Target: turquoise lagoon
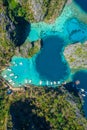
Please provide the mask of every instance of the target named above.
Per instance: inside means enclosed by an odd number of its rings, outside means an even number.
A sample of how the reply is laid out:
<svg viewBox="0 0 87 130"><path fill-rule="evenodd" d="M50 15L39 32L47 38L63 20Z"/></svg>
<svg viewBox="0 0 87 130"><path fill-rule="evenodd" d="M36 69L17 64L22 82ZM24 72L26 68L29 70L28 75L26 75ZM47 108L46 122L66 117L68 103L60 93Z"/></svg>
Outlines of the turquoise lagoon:
<svg viewBox="0 0 87 130"><path fill-rule="evenodd" d="M72 74L68 64L65 59L64 54L63 56L63 51L66 45L71 44L71 43L74 44L77 42L81 42L82 43L87 40L87 13L85 12L73 1L73 2L65 6L65 7L62 13L53 23L49 24L47 24L43 22L36 23L32 23L31 26L30 32L28 37L27 40L31 41L35 41L41 39L43 39L43 46L39 53L35 55L31 58L16 57L16 56L13 57L11 62L11 66L9 66L6 70L2 72L2 76L14 87L20 87L26 84L40 85L45 86L45 85L50 86L50 85L53 86L57 84L59 84L65 81L66 80L70 79Z"/></svg>
<svg viewBox="0 0 87 130"><path fill-rule="evenodd" d="M20 87L26 84L31 84L39 86L39 85L46 86L44 85L50 86L54 86L59 83L65 81L69 77L70 71L69 67L66 61L62 55L63 51L63 47L65 43L64 42L62 39L57 36L51 36L43 40L43 47L40 52L31 58L27 59L27 58L18 57L14 56L12 59L11 64L11 66L4 71L3 72L2 74L6 79L8 81L15 87ZM56 55L58 56L55 56Z"/></svg>

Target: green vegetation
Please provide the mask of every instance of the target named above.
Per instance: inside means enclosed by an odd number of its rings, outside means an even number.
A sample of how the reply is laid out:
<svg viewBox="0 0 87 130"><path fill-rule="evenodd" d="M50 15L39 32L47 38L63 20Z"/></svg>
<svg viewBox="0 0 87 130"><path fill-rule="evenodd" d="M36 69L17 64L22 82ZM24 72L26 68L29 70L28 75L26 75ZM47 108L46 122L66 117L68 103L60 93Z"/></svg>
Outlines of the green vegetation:
<svg viewBox="0 0 87 130"><path fill-rule="evenodd" d="M34 55L39 52L40 48L39 49L38 45L35 45L35 46L30 49L29 48L28 57L32 57Z"/></svg>
<svg viewBox="0 0 87 130"><path fill-rule="evenodd" d="M15 17L19 17L19 16L23 17L27 20L31 22L36 22L41 20L38 17L38 15L42 15L43 16L43 20L45 20L47 22L53 22L58 15L59 17L59 15L61 12L67 0L54 0L56 1L52 0L42 0L42 2L41 2L38 0L33 3L37 5L36 6L37 6L39 2L39 6L41 6L41 8L40 12L37 7L36 7L37 9L34 9L34 7L32 3L32 0L31 1L29 0L17 1L19 0L4 0L4 2L6 6L9 17L15 22L14 16ZM35 17L36 15L37 17L37 18Z"/></svg>
<svg viewBox="0 0 87 130"><path fill-rule="evenodd" d="M3 45L3 40L0 44L0 69L3 68L8 65L10 60L11 60L11 58L14 54L14 49L13 51L14 46L10 43L10 40L9 43L5 41ZM9 52L10 50L10 54Z"/></svg>
<svg viewBox="0 0 87 130"><path fill-rule="evenodd" d="M2 9L4 9L2 1L0 1L1 6L0 4L1 8L0 8L3 13L2 18L1 16L0 27L0 70L9 64L9 62L11 58L14 54L14 46L12 42L9 38L7 31L6 33L7 22L5 16L5 10Z"/></svg>
<svg viewBox="0 0 87 130"><path fill-rule="evenodd" d="M22 7L17 1L13 0L7 0L7 4L8 3L6 7L7 11L7 15L10 17L13 22L17 22L16 21L15 17L25 17L26 13L25 9L23 8Z"/></svg>
<svg viewBox="0 0 87 130"><path fill-rule="evenodd" d="M82 44L82 43L73 44L66 47L64 51L65 58L66 58L71 68L74 70L77 69L75 70L86 69L87 67L87 62L86 64L87 58L87 43L86 42Z"/></svg>
<svg viewBox="0 0 87 130"><path fill-rule="evenodd" d="M13 0L8 0L9 8L13 10L14 9L16 8L18 4L17 1Z"/></svg>
<svg viewBox="0 0 87 130"><path fill-rule="evenodd" d="M50 2L48 6L47 13L45 19L46 23L47 21L52 22L53 22L56 17L59 16L64 6L67 1L68 0L57 0L53 1L55 0L50 0Z"/></svg>
<svg viewBox="0 0 87 130"><path fill-rule="evenodd" d="M75 50L75 54L80 56L81 55L85 54L84 53L82 47L82 45L80 46Z"/></svg>
<svg viewBox="0 0 87 130"><path fill-rule="evenodd" d="M9 105L8 100L9 98L6 94L6 90L3 88L4 84L4 82L3 84L1 80L0 83L0 130L6 130L7 119L8 115Z"/></svg>
<svg viewBox="0 0 87 130"><path fill-rule="evenodd" d="M27 20L29 21L30 19L32 21L33 18L32 13L29 8L27 10L28 4L27 6L27 1L22 1L24 2L20 4L19 1L15 0L6 0L8 1L4 1L5 6L7 11L7 14L14 23L16 22L15 16L16 17L22 17ZM6 5L6 3L7 3L7 4ZM24 5L21 5L22 4ZM29 13L28 14L28 12L29 12Z"/></svg>
<svg viewBox="0 0 87 130"><path fill-rule="evenodd" d="M81 109L81 105L79 99L79 98L69 94L67 90L63 89L62 87L57 89L48 88L44 88L40 87L41 88L33 87L32 86L25 91L21 91L15 92L11 95L8 96L6 93L6 89L4 88L4 84L0 84L1 85L0 92L0 130L5 130L7 126L9 130L12 130L13 124L14 124L14 128L18 130L18 129L25 130L31 129L33 126L33 129L38 130L44 129L49 130L85 130L87 123L85 119L81 114L80 110L78 108L78 104ZM13 115L15 118L14 123L12 121Z"/></svg>
<svg viewBox="0 0 87 130"><path fill-rule="evenodd" d="M34 17L33 7L32 6L30 0L19 1L17 0L1 0L0 3L0 10L1 14L3 11L4 17L3 15L1 21L0 26L1 24L0 29L0 44L1 42L0 46L1 50L0 55L0 67L3 67L4 69L4 65L6 66L9 62L12 56L14 55L16 47L15 48L16 42L17 41L19 40L15 38L17 37L15 36L20 36L18 31L20 30L17 30L21 28L18 28L17 24L19 25L18 21L16 20L19 20L15 18L20 17L26 20L30 21L34 21L34 22L36 21ZM41 3L44 3L40 6L42 6L43 13L45 14L45 18L44 16L45 21L50 21L51 18L52 20L52 16L54 20L55 18L58 14L57 7L58 5L58 8L63 5L65 4L66 0L61 0L63 1L57 0L55 2L52 0L45 0ZM39 50L38 46L37 46L33 47L33 48L29 50L28 55L30 57L32 56L39 51ZM10 27L11 22L12 22L15 28L15 29L10 33L7 31L12 29ZM9 21L6 19L8 16ZM5 29L8 28L8 30ZM12 43L13 41L14 43L14 44ZM39 0L38 2L40 2Z"/></svg>
<svg viewBox="0 0 87 130"><path fill-rule="evenodd" d="M73 63L75 60L75 58L71 57L69 58L69 62Z"/></svg>

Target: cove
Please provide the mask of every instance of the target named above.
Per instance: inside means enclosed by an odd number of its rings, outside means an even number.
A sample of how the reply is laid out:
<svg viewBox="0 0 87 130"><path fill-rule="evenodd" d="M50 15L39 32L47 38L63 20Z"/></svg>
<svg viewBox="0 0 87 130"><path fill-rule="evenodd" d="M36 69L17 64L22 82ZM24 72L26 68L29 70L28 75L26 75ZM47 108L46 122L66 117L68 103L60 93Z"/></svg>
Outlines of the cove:
<svg viewBox="0 0 87 130"><path fill-rule="evenodd" d="M40 86L51 86L55 87L55 84L59 85L58 84L63 82L68 79L70 73L70 69L63 55L64 45L65 44L63 39L62 39L58 36L53 36L53 35L45 39L43 39L43 46L41 50L41 51L31 58L16 57L16 56L13 57L11 62L11 66L9 67L4 71L3 71L2 75L12 86L17 87L21 87L25 85L26 84L31 84L35 86L35 85Z"/></svg>
<svg viewBox="0 0 87 130"><path fill-rule="evenodd" d="M64 44L64 40L57 36L53 36L53 35L45 39L43 39L43 46L40 53L38 55L36 59L36 68L37 72L41 75L39 76L43 78L41 79L45 79L53 82L54 81L61 81L65 79L66 79L67 75L68 77L70 72L69 67L65 59L64 60L63 52Z"/></svg>
<svg viewBox="0 0 87 130"><path fill-rule="evenodd" d="M83 70L85 71L80 71L76 72L76 73L73 77L73 81L79 80L80 82L81 83L77 86L80 88L83 88L86 92L87 90L87 70ZM86 97L82 98L84 99L84 101L83 107L85 115L87 118L87 94Z"/></svg>

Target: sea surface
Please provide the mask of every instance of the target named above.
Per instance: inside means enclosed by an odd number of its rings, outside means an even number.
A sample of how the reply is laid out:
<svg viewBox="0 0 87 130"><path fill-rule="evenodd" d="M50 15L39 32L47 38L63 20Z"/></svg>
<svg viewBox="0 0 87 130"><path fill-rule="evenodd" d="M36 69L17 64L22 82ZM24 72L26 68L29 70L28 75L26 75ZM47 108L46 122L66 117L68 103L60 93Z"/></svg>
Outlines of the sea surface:
<svg viewBox="0 0 87 130"><path fill-rule="evenodd" d="M79 83L78 88L83 89L84 89L85 92L82 93L84 94L85 93L86 96L84 98L83 96L84 102L84 106L83 104L84 112L87 118L87 72L87 71L82 70L77 72L75 73L77 74L73 75L73 81L79 80L80 81L80 85Z"/></svg>
<svg viewBox="0 0 87 130"><path fill-rule="evenodd" d="M73 2L65 6L62 13L61 14L53 23L49 24L45 23L46 22L32 23L31 26L29 35L26 40L32 41L36 41L40 39L44 40L43 41L43 45L40 51L31 58L27 58L19 57L15 56L12 58L11 65L2 72L2 76L14 87L21 87L25 85L26 84L31 84L41 86L51 86L55 87L56 85L60 84L65 81L73 80L77 80L77 79L81 81L81 83L79 87L84 88L87 92L87 74L84 74L87 71L87 70L84 70L84 73L82 72L77 72L75 73L73 78L72 79L72 74L69 66L63 54L64 48L69 44L75 44L76 42L80 42L83 44L87 39L87 12L86 8L87 2L86 0L73 0ZM85 105L84 109L86 110L86 115L87 113L87 100L85 96Z"/></svg>

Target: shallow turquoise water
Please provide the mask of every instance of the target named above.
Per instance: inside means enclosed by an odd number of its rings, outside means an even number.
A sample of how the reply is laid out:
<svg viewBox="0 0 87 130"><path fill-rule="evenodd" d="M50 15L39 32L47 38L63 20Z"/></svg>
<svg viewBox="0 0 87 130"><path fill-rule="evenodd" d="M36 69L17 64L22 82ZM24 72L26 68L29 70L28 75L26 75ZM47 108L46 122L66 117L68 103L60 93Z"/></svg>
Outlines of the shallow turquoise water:
<svg viewBox="0 0 87 130"><path fill-rule="evenodd" d="M87 40L87 25L84 24L77 20L77 19L74 18L72 19L67 20L66 24L66 28L69 34L69 38L71 42L85 42L83 41Z"/></svg>
<svg viewBox="0 0 87 130"><path fill-rule="evenodd" d="M86 15L86 13L82 10L81 10L74 2L69 5L65 7L61 15L51 24L47 24L43 22L37 23L32 23L31 25L31 29L28 37L27 40L31 41L35 41L41 38L43 39L43 43L44 43L43 47L40 52L31 58L30 59L19 57L13 57L12 62L12 63L11 67L10 65L11 70L10 72L7 68L4 72L3 70L2 76L8 81L15 87L21 87L21 85L29 84L39 85L41 84L42 86L46 85L50 85L54 86L55 83L59 84L59 82L63 82L71 77L71 72L69 67L64 58L63 54L63 50L66 45L77 42L81 42L83 43L86 39L87 41L87 25L83 19ZM22 64L19 63L23 62L22 63ZM15 64L13 64L14 63L15 61Z"/></svg>
<svg viewBox="0 0 87 130"><path fill-rule="evenodd" d="M69 77L70 71L69 67L66 61L62 55L60 54L63 53L63 48L64 44L65 44L63 40L57 36L52 36L44 40L43 47L40 52L31 58L27 59L29 58L16 57L16 56L13 57L11 63L12 65L4 71L3 71L2 75L7 77L3 77L8 81L15 87L20 87L26 84L40 85L44 86L46 85L55 87L56 84L59 84L66 80ZM42 81L42 84L39 83ZM54 56L57 55L57 57ZM41 72L43 71L44 73Z"/></svg>

